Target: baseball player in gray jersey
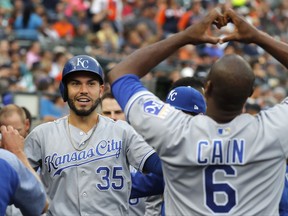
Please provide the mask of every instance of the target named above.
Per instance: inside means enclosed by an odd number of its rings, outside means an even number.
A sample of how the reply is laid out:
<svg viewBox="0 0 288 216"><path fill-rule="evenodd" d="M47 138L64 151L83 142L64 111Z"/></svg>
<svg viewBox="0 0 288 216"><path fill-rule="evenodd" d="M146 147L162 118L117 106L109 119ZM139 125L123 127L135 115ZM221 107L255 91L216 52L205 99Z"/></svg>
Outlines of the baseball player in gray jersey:
<svg viewBox="0 0 288 216"><path fill-rule="evenodd" d="M101 100L98 107L99 107L99 111L103 116L107 116L115 121L120 120L126 121L124 112L122 110L118 103L110 91L106 91L101 98ZM136 198L132 199L129 199L129 205L130 203L129 210L129 216L143 216L145 213L145 199L147 198ZM133 178L134 176L137 171L134 167L130 166L130 171L132 179L132 184L133 182Z"/></svg>
<svg viewBox="0 0 288 216"><path fill-rule="evenodd" d="M159 100L156 96L143 87L139 79L167 57L186 44L218 43L234 40L246 43L256 43L272 55L288 68L288 45L274 39L251 25L231 9L225 11L224 16L215 8L198 23L168 38L137 51L132 54L113 68L109 73L109 80L112 85L112 92L126 115L127 120L156 150L162 161L163 174L166 185L164 195L166 215L279 215L278 207L283 189L283 182L288 154L288 123L285 119L288 114L288 99L268 110L262 111L257 115L242 114L242 109L247 99L253 91L254 75L249 64L238 55L227 55L218 60L211 68L205 84L205 95L207 106L206 115L199 115L195 117L190 117ZM235 26L235 31L221 39L206 33L213 23L219 27L226 25L230 20Z"/></svg>
<svg viewBox="0 0 288 216"><path fill-rule="evenodd" d="M84 55L79 55L68 60L63 69L62 78L60 89L63 99L68 102L70 109L69 115L52 122L41 124L31 131L25 141L25 151L32 166L36 169L40 166L41 170L40 175L51 201L48 210L47 215L71 216L76 215L128 215L128 203L131 187L131 178L129 168L129 164L138 170L149 172L162 172L159 158L152 148L135 131L126 121L116 121L98 114L95 110L104 88L104 75L100 65L94 58Z"/></svg>

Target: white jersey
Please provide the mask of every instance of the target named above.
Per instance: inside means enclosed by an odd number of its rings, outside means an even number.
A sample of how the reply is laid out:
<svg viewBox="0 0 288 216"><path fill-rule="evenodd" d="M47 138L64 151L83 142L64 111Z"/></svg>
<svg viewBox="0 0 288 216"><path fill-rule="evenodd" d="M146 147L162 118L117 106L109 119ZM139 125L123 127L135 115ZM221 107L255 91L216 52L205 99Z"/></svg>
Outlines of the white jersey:
<svg viewBox="0 0 288 216"><path fill-rule="evenodd" d="M40 175L51 201L49 207L47 215L71 216L76 215L128 215L128 210L129 206L128 202L131 189L131 178L129 168L129 164L141 171L146 160L155 151L135 131L130 125L123 121L114 121L106 117L99 115L99 121L95 130L91 129L87 134L72 125L68 126L68 121L67 116L52 122L42 124L36 127L27 137L25 141L25 152L30 162L34 168L41 167L41 171ZM87 146L82 150L75 150L75 143L80 143Z"/></svg>
<svg viewBox="0 0 288 216"><path fill-rule="evenodd" d="M193 117L175 109L169 105L165 104L148 91L141 91L132 96L125 107L125 112L127 119L131 124L144 138L147 142L155 148L162 161L162 166L165 184L164 198L166 215L267 215L278 215L279 203L284 186L283 182L288 154L288 98L282 103L255 116L244 114L240 115L230 122L225 124L218 124L208 116L200 115Z"/></svg>

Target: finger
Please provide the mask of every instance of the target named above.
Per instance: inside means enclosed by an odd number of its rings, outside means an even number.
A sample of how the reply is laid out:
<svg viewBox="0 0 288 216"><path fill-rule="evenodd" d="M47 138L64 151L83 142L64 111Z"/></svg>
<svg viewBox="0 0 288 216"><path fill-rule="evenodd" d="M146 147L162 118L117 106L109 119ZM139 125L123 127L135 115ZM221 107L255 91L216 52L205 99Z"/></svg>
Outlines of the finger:
<svg viewBox="0 0 288 216"><path fill-rule="evenodd" d="M224 17L222 13L221 14L221 9L217 7L218 8L213 9L211 13L210 14L211 23L214 21L218 21L216 22L221 24L222 22L222 18Z"/></svg>
<svg viewBox="0 0 288 216"><path fill-rule="evenodd" d="M0 129L1 129L1 133L6 133L7 131L7 127L4 125L2 125Z"/></svg>
<svg viewBox="0 0 288 216"><path fill-rule="evenodd" d="M226 20L224 16L221 16L217 18L218 22L218 23L221 27L226 26L228 22Z"/></svg>
<svg viewBox="0 0 288 216"><path fill-rule="evenodd" d="M224 16L227 21L228 22L237 23L241 18L235 11L230 8L225 11Z"/></svg>
<svg viewBox="0 0 288 216"><path fill-rule="evenodd" d="M7 131L8 131L16 135L19 135L19 131L15 129L14 128L14 127L10 125L8 126L7 127Z"/></svg>
<svg viewBox="0 0 288 216"><path fill-rule="evenodd" d="M7 131L10 132L14 132L14 128L10 125L7 126Z"/></svg>
<svg viewBox="0 0 288 216"><path fill-rule="evenodd" d="M19 135L20 135L18 130L17 129L13 129L14 131L13 130L14 134Z"/></svg>
<svg viewBox="0 0 288 216"><path fill-rule="evenodd" d="M218 29L222 29L220 28L223 27L221 23L219 22L217 21L219 20L217 20L213 21L212 25L213 23Z"/></svg>
<svg viewBox="0 0 288 216"><path fill-rule="evenodd" d="M220 39L221 38L210 36L208 37L207 37L205 41L209 42L207 43L215 44L219 43Z"/></svg>
<svg viewBox="0 0 288 216"><path fill-rule="evenodd" d="M218 8L216 8L214 9L209 13L205 17L203 20L203 22L207 24L207 25L211 25L213 22L218 23L220 22L216 19L224 15L221 14L221 10Z"/></svg>
<svg viewBox="0 0 288 216"><path fill-rule="evenodd" d="M220 42L221 44L226 42L233 41L237 41L237 38L235 34L229 34L231 35L227 35L219 40L219 44Z"/></svg>

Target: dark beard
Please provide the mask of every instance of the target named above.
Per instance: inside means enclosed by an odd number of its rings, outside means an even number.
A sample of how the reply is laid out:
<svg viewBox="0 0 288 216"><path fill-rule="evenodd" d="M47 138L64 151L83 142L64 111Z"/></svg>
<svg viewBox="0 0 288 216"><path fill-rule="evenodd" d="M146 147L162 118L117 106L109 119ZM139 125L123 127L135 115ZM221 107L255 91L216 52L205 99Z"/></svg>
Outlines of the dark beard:
<svg viewBox="0 0 288 216"><path fill-rule="evenodd" d="M95 112L95 110L98 105L100 101L100 99L98 98L89 110L80 110L75 107L73 100L68 98L67 102L70 108L76 115L81 116L89 116L94 110Z"/></svg>

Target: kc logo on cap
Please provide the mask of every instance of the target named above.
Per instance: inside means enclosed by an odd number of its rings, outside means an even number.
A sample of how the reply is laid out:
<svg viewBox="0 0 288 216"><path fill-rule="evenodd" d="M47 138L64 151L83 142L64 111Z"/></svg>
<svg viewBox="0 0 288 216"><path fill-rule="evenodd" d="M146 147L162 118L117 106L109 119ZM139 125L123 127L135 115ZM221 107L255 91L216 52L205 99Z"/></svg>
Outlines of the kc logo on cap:
<svg viewBox="0 0 288 216"><path fill-rule="evenodd" d="M166 102L177 109L188 112L196 113L198 114L207 112L206 111L206 104L203 95L197 90L189 86L182 86L174 89L170 91L167 97Z"/></svg>

